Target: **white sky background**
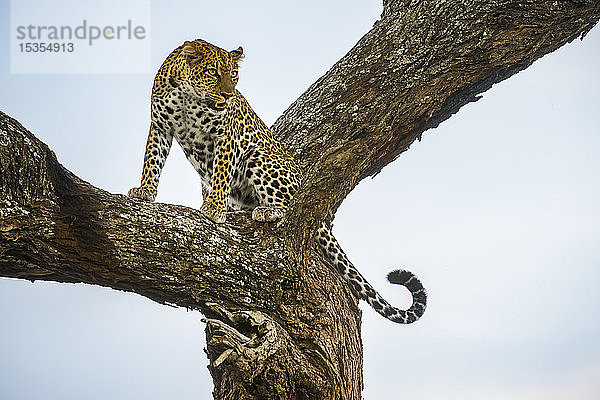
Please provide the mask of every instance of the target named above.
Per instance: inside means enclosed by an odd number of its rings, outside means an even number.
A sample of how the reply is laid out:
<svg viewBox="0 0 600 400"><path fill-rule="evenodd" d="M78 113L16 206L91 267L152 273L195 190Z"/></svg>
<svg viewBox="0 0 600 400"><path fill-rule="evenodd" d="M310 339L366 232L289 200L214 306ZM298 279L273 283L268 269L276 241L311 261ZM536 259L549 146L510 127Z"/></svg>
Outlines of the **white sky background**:
<svg viewBox="0 0 600 400"><path fill-rule="evenodd" d="M385 283L386 272L402 266L418 274L429 291L429 306L423 318L414 325L400 326L390 323L363 304L365 399L600 400L600 214L600 120L598 94L600 90L600 31L597 27L582 41L577 41L535 63L532 67L485 92L482 100L469 105L417 143L374 179L365 180L350 194L336 216L334 232L356 266L392 304L407 305L409 295ZM0 399L209 399L212 386L204 353L204 327L199 313L162 306L140 296L97 287L0 279ZM152 2L152 72L156 70L169 52L185 40L201 37L230 50L242 44L246 53L238 87L269 125L313 82L324 73L372 26L382 10L379 1L323 1ZM0 109L14 117L55 151L60 161L73 172L101 188L120 194L138 185L149 120L149 103L153 74L125 75L10 75L9 70L9 2L0 1ZM178 148L173 148L159 187L159 201L199 207L201 201L199 179Z"/></svg>

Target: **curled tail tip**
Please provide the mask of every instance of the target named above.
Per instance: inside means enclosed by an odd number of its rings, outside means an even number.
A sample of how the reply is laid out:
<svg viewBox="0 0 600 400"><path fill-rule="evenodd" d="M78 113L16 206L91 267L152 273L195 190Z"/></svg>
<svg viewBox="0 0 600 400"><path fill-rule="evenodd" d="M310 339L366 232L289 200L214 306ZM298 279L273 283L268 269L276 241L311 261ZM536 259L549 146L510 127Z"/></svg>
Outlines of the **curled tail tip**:
<svg viewBox="0 0 600 400"><path fill-rule="evenodd" d="M420 291L425 291L425 290L422 284L415 274L407 270L398 269L400 270L395 270L389 273L387 276L388 281L393 284L397 284L402 285L406 287L413 293Z"/></svg>
<svg viewBox="0 0 600 400"><path fill-rule="evenodd" d="M416 276L410 272L411 271L400 269L392 271L387 275L387 277L388 281L394 284L399 284L404 285L409 280L414 277Z"/></svg>
<svg viewBox="0 0 600 400"><path fill-rule="evenodd" d="M410 323L414 322L422 316L425 310L427 303L427 294L424 287L420 281L412 272L405 270L396 270L389 273L387 277L388 281L393 284L398 284L406 287L410 291L413 298L413 303L409 310L406 311L406 315L403 321L396 321L394 322Z"/></svg>

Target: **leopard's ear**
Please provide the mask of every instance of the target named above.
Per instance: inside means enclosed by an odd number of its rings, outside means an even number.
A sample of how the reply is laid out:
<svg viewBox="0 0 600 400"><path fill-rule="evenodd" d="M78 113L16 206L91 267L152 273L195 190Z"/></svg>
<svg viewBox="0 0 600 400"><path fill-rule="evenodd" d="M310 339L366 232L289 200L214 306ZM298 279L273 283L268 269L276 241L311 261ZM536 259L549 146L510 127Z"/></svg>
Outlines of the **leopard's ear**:
<svg viewBox="0 0 600 400"><path fill-rule="evenodd" d="M231 51L230 54L232 55L232 59L235 61L240 61L244 57L243 53L243 49L241 46L236 49Z"/></svg>
<svg viewBox="0 0 600 400"><path fill-rule="evenodd" d="M181 52L185 57L187 62L191 64L201 61L202 57L202 53L199 50L195 42L186 41L183 45Z"/></svg>

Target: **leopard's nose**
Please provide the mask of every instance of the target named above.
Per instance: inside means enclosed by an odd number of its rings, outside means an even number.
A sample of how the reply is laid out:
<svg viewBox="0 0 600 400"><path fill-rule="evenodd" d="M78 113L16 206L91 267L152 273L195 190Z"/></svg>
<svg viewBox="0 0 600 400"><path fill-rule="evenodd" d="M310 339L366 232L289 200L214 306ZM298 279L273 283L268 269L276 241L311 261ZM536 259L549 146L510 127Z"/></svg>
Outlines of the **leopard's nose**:
<svg viewBox="0 0 600 400"><path fill-rule="evenodd" d="M222 80L221 80L219 89L220 89L221 94L226 100L230 98L234 95L235 90L235 86L232 81L230 76L229 75L225 75Z"/></svg>

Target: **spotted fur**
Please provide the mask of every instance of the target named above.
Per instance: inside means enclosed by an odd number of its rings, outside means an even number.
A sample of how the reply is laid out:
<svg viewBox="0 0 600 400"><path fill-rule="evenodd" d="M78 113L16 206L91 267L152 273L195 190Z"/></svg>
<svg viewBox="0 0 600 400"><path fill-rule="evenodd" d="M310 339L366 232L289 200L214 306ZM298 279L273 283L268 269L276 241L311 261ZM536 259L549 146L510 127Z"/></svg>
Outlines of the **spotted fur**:
<svg viewBox="0 0 600 400"><path fill-rule="evenodd" d="M200 211L208 218L217 223L224 222L227 209L252 210L253 220L268 222L281 218L298 187L302 174L294 159L275 138L271 131L252 109L240 92L235 89L238 79L238 64L244 51L240 48L229 52L198 39L192 42L186 42L171 53L160 68L154 82L151 104L151 124L145 152L141 186L130 190L129 196L153 201L156 196L159 178L174 137L181 146L187 158L200 175L203 187L203 203ZM377 312L396 323L409 323L416 321L424 312L426 305L425 290L417 278L409 271L394 271L387 276L391 283L403 285L409 289L414 300L408 311L395 308L381 297L350 262L327 226L323 224L316 233L316 241L323 254L347 282L358 298L366 300Z"/></svg>

